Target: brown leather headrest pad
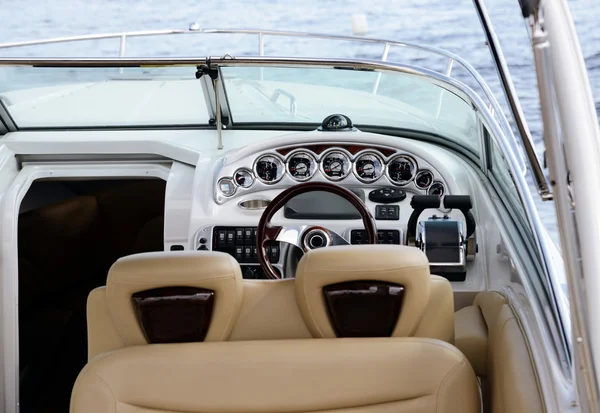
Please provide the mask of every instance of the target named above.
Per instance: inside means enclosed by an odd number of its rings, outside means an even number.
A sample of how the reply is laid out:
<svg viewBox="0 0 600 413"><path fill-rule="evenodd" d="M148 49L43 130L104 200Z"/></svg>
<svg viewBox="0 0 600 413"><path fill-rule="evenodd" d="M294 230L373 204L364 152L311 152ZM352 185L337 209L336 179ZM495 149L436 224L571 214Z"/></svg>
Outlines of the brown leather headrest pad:
<svg viewBox="0 0 600 413"><path fill-rule="evenodd" d="M330 320L337 337L391 337L400 314L403 299L404 287L394 283L371 281L353 281L334 284L323 287L323 292Z"/></svg>
<svg viewBox="0 0 600 413"><path fill-rule="evenodd" d="M193 287L165 287L137 292L131 296L141 328L149 344L200 342L204 341L212 317L215 293L211 290Z"/></svg>

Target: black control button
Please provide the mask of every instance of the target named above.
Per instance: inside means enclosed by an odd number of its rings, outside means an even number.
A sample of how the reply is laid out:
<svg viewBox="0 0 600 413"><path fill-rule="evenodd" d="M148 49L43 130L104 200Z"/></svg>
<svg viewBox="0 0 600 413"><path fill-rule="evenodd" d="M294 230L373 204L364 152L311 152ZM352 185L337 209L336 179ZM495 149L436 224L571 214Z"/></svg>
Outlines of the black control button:
<svg viewBox="0 0 600 413"><path fill-rule="evenodd" d="M380 220L399 220L399 205L386 205L388 206L380 205L376 205L375 219Z"/></svg>
<svg viewBox="0 0 600 413"><path fill-rule="evenodd" d="M207 240L207 239L203 237L199 239L200 244L206 244Z"/></svg>
<svg viewBox="0 0 600 413"><path fill-rule="evenodd" d="M203 251L208 250L207 246L205 245L201 245L198 249L198 250L202 250Z"/></svg>
<svg viewBox="0 0 600 413"><path fill-rule="evenodd" d="M220 247L226 247L226 242L227 232L224 230L219 230L217 233L217 245Z"/></svg>
<svg viewBox="0 0 600 413"><path fill-rule="evenodd" d="M253 228L252 233L252 245L256 244L257 236L257 228Z"/></svg>
<svg viewBox="0 0 600 413"><path fill-rule="evenodd" d="M253 247L252 248L252 257L255 262L257 258L257 247L255 246Z"/></svg>
<svg viewBox="0 0 600 413"><path fill-rule="evenodd" d="M255 238L253 238L253 228L245 228L244 231L244 243L247 244L254 244L255 242Z"/></svg>
<svg viewBox="0 0 600 413"><path fill-rule="evenodd" d="M391 187L387 187L385 188L377 189L370 192L368 196L369 200L373 202L386 204L400 202L406 198L406 192L402 189Z"/></svg>
<svg viewBox="0 0 600 413"><path fill-rule="evenodd" d="M275 262L276 264L279 260L279 246L275 245L274 245L269 248L269 261L274 264Z"/></svg>
<svg viewBox="0 0 600 413"><path fill-rule="evenodd" d="M252 260L252 247L250 246L245 246L243 249L243 260L246 262L251 262Z"/></svg>
<svg viewBox="0 0 600 413"><path fill-rule="evenodd" d="M236 246L235 249L235 254L234 256L237 261L240 262L243 260L243 247L241 246Z"/></svg>
<svg viewBox="0 0 600 413"><path fill-rule="evenodd" d="M244 229L242 228L237 228L235 229L236 239L236 245L238 245L243 244L244 238Z"/></svg>
<svg viewBox="0 0 600 413"><path fill-rule="evenodd" d="M232 247L235 246L235 231L231 230L228 230L227 233L227 245L228 247Z"/></svg>

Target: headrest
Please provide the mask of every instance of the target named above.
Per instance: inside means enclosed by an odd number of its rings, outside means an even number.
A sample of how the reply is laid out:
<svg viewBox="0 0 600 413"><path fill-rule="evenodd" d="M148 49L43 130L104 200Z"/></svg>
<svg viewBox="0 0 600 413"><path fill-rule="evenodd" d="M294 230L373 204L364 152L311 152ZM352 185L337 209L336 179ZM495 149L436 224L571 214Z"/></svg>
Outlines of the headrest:
<svg viewBox="0 0 600 413"><path fill-rule="evenodd" d="M430 282L429 263L425 254L415 247L392 245L350 245L318 249L307 252L300 261L296 273L296 296L303 319L314 337L324 338L343 337L354 337L411 336L417 328L425 312L430 297Z"/></svg>
<svg viewBox="0 0 600 413"><path fill-rule="evenodd" d="M116 329L126 346L153 343L191 342L204 341L219 341L228 339L239 314L243 291L241 271L238 263L228 254L217 252L208 252L182 251L180 252L155 252L131 255L120 259L109 270L106 289L108 309Z"/></svg>

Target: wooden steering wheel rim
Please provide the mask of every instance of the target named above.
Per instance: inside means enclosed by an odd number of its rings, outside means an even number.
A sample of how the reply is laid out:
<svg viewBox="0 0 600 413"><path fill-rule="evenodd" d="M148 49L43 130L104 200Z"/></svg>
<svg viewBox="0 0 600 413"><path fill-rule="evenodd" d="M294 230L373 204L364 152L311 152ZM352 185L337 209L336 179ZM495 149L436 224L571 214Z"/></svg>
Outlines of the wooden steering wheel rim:
<svg viewBox="0 0 600 413"><path fill-rule="evenodd" d="M378 243L376 223L366 206L358 196L349 190L335 184L322 182L309 182L296 185L283 191L271 201L264 211L259 221L257 231L257 254L258 260L263 270L268 277L272 279L277 279L281 278L267 258L266 245L269 241L275 240L282 228L271 224L272 217L291 199L301 194L316 191L321 191L335 194L343 198L352 204L358 211L365 227L368 243L373 244Z"/></svg>

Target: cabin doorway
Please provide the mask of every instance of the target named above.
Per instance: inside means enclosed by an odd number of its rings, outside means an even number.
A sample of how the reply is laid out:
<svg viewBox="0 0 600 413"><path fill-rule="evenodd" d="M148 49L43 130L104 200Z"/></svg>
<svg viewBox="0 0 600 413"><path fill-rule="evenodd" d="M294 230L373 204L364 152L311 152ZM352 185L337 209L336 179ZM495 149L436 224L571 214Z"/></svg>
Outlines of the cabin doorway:
<svg viewBox="0 0 600 413"><path fill-rule="evenodd" d="M136 179L118 180L35 181L21 203L18 224L20 409L21 413L40 412L68 412L71 392L75 379L87 361L86 300L90 290L105 284L109 268L119 258L130 254L163 250L165 190L166 182L160 179Z"/></svg>

